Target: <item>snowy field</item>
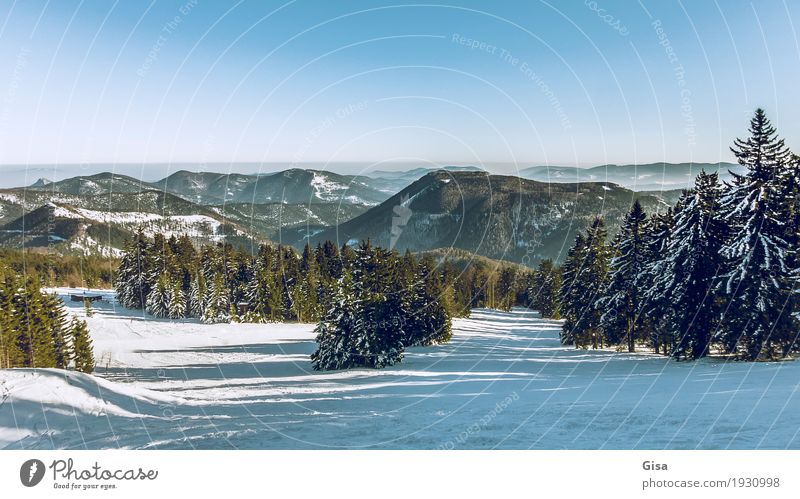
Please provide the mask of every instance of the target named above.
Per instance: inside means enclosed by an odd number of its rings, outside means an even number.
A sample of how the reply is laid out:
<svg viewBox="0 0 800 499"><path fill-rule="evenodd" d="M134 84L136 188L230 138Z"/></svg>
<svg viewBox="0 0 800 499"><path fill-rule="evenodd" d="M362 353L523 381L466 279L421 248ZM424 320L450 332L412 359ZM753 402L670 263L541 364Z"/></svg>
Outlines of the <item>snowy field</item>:
<svg viewBox="0 0 800 499"><path fill-rule="evenodd" d="M445 346L408 349L402 363L389 369L318 373L310 370L309 354L315 349L311 325L205 325L192 322L172 323L117 309L109 297L88 320L98 365L94 376L55 370L0 370L0 449L93 448L268 449L301 448L639 449L800 448L800 362L765 363L671 362L654 355L583 351L562 347L558 341L559 322L539 319L534 312L519 310L509 313L476 309L470 319L454 321L453 341ZM83 317L83 304L66 302L71 311Z"/></svg>

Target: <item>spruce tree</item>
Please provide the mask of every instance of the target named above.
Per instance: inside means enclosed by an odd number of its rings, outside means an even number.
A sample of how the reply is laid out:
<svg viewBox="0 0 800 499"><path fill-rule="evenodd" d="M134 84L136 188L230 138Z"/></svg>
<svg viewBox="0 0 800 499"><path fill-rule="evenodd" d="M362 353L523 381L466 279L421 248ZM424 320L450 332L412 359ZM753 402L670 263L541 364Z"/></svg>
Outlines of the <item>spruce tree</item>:
<svg viewBox="0 0 800 499"><path fill-rule="evenodd" d="M509 266L506 266L501 269L497 282L496 292L497 302L495 305L499 310L510 311L515 303L516 301L516 273L513 267Z"/></svg>
<svg viewBox="0 0 800 499"><path fill-rule="evenodd" d="M186 317L186 298L182 286L182 282L176 279L172 284L169 291L168 298L169 302L168 307L168 316L172 319L181 319Z"/></svg>
<svg viewBox="0 0 800 499"><path fill-rule="evenodd" d="M41 368L56 367L56 353L52 331L54 326L45 304L44 296L41 292L37 283L32 279L28 277L20 305L24 320L22 334L28 336L30 357L27 367Z"/></svg>
<svg viewBox="0 0 800 499"><path fill-rule="evenodd" d="M205 310L202 318L203 322L211 324L216 323L228 322L230 319L230 307L229 294L224 282L224 277L218 273L214 278L207 292L207 297L205 301Z"/></svg>
<svg viewBox="0 0 800 499"><path fill-rule="evenodd" d="M695 189L686 192L675 214L674 228L667 249L666 265L660 279L664 281L657 284L664 291L674 310L668 315L670 335L678 340L671 355L680 358L696 359L707 355L718 322L720 310L718 297L714 287L721 264L720 250L726 239L726 226L719 217L719 201L721 193L717 174L701 172L696 179Z"/></svg>
<svg viewBox="0 0 800 499"><path fill-rule="evenodd" d="M530 306L536 310L538 310L543 318L560 319L560 301L559 297L561 285L561 272L550 258L540 262L535 272L526 293L529 298Z"/></svg>
<svg viewBox="0 0 800 499"><path fill-rule="evenodd" d="M677 338L673 335L671 326L673 317L676 311L672 305L667 286L667 280L663 278L667 270L668 245L670 240L674 224L672 207L662 213L654 213L650 218L646 227L646 261L643 272L637 281L637 285L642 291L642 307L644 319L644 324L648 331L655 354L660 352L664 355L670 355L674 349Z"/></svg>
<svg viewBox="0 0 800 499"><path fill-rule="evenodd" d="M403 342L405 346L427 346L449 342L452 336L451 317L444 300L444 294L445 290L435 264L430 258L426 256L416 267L416 275L411 287L407 289L408 294L406 299L400 299L400 304L405 303L405 310L403 325Z"/></svg>
<svg viewBox="0 0 800 499"><path fill-rule="evenodd" d="M94 362L92 342L87 327L86 322L74 317L70 328L70 332L72 347L72 359L75 370L85 373L91 373L94 369Z"/></svg>
<svg viewBox="0 0 800 499"><path fill-rule="evenodd" d="M92 302L90 299L84 299L84 308L86 317L93 317L94 314Z"/></svg>
<svg viewBox="0 0 800 499"><path fill-rule="evenodd" d="M205 311L205 301L207 292L207 288L205 278L201 272L196 272L195 277L191 280L190 291L187 299L188 303L187 307L189 316L197 318L202 318Z"/></svg>
<svg viewBox="0 0 800 499"><path fill-rule="evenodd" d="M169 315L170 289L168 277L166 273L162 273L157 279L153 288L147 298L146 305L146 311L155 317L160 318L167 318Z"/></svg>
<svg viewBox="0 0 800 499"><path fill-rule="evenodd" d="M125 308L141 309L145 307L150 290L150 264L152 260L150 256L151 250L149 243L141 227L134 239L126 244L117 274L117 279L115 283L118 302Z"/></svg>
<svg viewBox="0 0 800 499"><path fill-rule="evenodd" d="M355 295L355 290L350 272L345 270L342 278L333 284L334 288L331 303L331 308L327 310L315 330L316 335L317 349L311 356L313 370L337 370L353 367L359 364L354 346L358 332L359 316L363 315L361 305Z"/></svg>
<svg viewBox="0 0 800 499"><path fill-rule="evenodd" d="M270 271L262 267L260 262L257 263L253 278L247 285L246 290L246 298L250 305L246 320L248 322L264 322L271 318L269 295L271 284L271 280Z"/></svg>
<svg viewBox="0 0 800 499"><path fill-rule="evenodd" d="M786 307L797 276L790 267L790 260L795 251L786 240L785 207L789 201L785 197L786 192L781 186L790 161L790 152L762 110L758 109L750 123L750 135L746 140L737 139L731 149L747 171L745 175L734 174L734 182L722 201L722 210L733 232L721 251L726 260L727 272L721 282L729 301L723 320L723 328L720 338L727 349L746 359L771 358L776 356L775 345L779 344L783 353L796 342L797 321Z"/></svg>
<svg viewBox="0 0 800 499"><path fill-rule="evenodd" d="M69 363L69 333L68 329L69 325L67 312L63 302L56 294L43 294L46 309L51 326L51 339L53 347L53 351L55 367L64 369L68 367Z"/></svg>
<svg viewBox="0 0 800 499"><path fill-rule="evenodd" d="M567 298L570 302L567 308L569 314L562 330L562 342L584 348L591 346L597 348L602 345L604 338L600 321L603 311L598 305L598 300L606 288L608 277L608 261L611 253L606 243L607 234L603 220L597 216L592 223L582 240L576 241L582 243L582 247L573 252L573 258L578 256L582 259L576 263L575 269L568 269L569 275L565 274L568 278Z"/></svg>
<svg viewBox="0 0 800 499"><path fill-rule="evenodd" d="M403 356L403 313L399 299L396 295L372 296L366 299L360 315L356 317L353 347L355 360L358 366L373 368L381 368L399 363Z"/></svg>
<svg viewBox="0 0 800 499"><path fill-rule="evenodd" d="M582 233L577 233L573 244L570 248L562 268L562 282L559 291L559 300L561 304L561 311L564 322L560 336L563 345L575 345L575 328L578 319L579 305L579 299L582 290L578 289L578 277L582 267L587 247L586 239Z"/></svg>
<svg viewBox="0 0 800 499"><path fill-rule="evenodd" d="M643 337L639 328L641 309L641 291L636 284L644 271L646 260L646 246L645 233L646 215L637 198L623 223L618 237L617 254L610 260L608 274L608 284L601 299L598 300L597 306L603 310L600 322L604 329L624 328L621 335L626 341L629 352L635 352L635 342ZM615 332L614 337L621 336Z"/></svg>

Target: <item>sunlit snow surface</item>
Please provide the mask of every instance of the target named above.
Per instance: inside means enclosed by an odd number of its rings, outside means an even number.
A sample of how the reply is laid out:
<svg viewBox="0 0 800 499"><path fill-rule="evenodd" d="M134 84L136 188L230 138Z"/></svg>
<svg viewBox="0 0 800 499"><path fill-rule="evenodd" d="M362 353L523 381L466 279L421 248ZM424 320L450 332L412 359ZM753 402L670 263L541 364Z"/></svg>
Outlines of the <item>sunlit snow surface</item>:
<svg viewBox="0 0 800 499"><path fill-rule="evenodd" d="M519 310L507 313L476 309L470 319L454 321L453 342L444 346L408 349L402 363L389 369L318 373L310 370L309 355L315 347L311 325L205 325L193 322L172 323L117 309L111 301L96 305L94 317L88 318L98 363L95 377L54 370L0 370L0 448L169 448L194 449L373 448L519 448L559 449L636 448L800 448L800 363L725 363L718 361L675 363L653 355L585 351L562 347L557 340L560 323L541 319L533 312ZM72 311L82 316L82 304L67 303Z"/></svg>

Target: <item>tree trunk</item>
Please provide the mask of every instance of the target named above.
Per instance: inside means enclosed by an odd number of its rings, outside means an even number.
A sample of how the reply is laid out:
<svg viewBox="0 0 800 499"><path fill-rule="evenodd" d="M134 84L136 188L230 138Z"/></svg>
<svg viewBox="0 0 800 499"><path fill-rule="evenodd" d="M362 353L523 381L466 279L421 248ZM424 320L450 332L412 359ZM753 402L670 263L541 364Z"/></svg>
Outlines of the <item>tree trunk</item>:
<svg viewBox="0 0 800 499"><path fill-rule="evenodd" d="M628 318L628 352L635 352L635 348L634 339L635 328L633 322Z"/></svg>

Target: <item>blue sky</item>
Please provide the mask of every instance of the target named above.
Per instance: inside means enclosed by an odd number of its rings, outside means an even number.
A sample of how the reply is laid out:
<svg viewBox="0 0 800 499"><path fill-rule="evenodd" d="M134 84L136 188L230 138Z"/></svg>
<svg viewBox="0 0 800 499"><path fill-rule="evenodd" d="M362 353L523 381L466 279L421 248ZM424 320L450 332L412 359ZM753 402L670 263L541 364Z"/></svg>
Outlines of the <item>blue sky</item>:
<svg viewBox="0 0 800 499"><path fill-rule="evenodd" d="M800 150L800 44L800 5L779 1L683 1L453 2L438 5L377 1L214 2L197 0L146 2L61 0L0 2L0 164L106 163L210 163L263 162L272 164L405 162L417 164L472 163L510 169L538 164L572 165L732 160L728 148L734 137L743 135L754 108L764 107L790 146Z"/></svg>

